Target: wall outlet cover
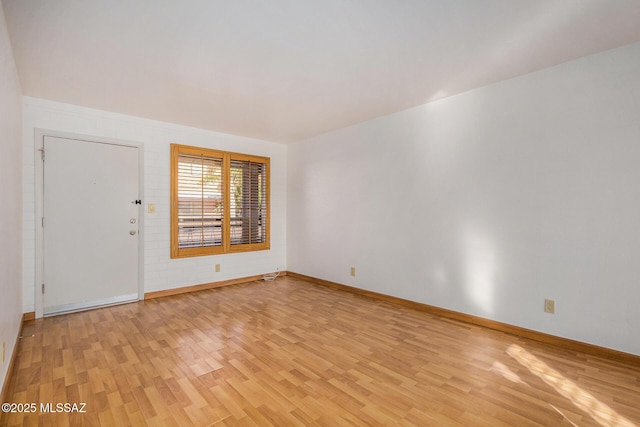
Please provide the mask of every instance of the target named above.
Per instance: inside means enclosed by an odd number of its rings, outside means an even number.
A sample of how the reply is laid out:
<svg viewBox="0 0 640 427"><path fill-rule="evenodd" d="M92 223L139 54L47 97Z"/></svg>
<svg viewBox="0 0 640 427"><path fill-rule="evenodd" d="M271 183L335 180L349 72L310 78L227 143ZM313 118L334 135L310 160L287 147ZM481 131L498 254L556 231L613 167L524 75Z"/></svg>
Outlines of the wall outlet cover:
<svg viewBox="0 0 640 427"><path fill-rule="evenodd" d="M547 313L554 314L555 312L555 300L545 299L544 311Z"/></svg>

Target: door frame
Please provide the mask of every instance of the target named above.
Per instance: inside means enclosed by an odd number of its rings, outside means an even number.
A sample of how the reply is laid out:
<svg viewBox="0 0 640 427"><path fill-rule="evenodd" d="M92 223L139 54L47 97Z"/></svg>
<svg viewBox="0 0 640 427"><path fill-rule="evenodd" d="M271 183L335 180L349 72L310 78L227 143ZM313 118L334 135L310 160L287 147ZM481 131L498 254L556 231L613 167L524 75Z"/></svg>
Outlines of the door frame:
<svg viewBox="0 0 640 427"><path fill-rule="evenodd" d="M144 183L143 162L144 147L143 143L116 139L58 131L36 128L34 132L35 164L35 218L35 279L34 288L35 310L35 318L42 318L44 314L44 297L42 291L42 286L44 278L44 232L42 224L42 220L44 213L44 173L42 157L45 136L70 139L91 143L101 143L136 148L138 152L139 198L144 201ZM144 202L138 208L138 221L139 225L138 240L138 300L144 300Z"/></svg>

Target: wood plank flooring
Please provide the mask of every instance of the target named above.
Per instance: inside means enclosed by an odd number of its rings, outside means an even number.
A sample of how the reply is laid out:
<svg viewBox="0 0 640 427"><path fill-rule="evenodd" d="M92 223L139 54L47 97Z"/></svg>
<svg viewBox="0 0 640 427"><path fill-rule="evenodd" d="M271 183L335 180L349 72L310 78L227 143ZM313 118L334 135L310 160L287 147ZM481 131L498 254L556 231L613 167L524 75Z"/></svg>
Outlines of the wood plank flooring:
<svg viewBox="0 0 640 427"><path fill-rule="evenodd" d="M290 426L377 426L381 425L456 426L640 426L640 367L569 351L483 328L439 318L431 314L345 292L333 290L285 276L273 282L255 282L27 322L7 396L10 403L36 403L36 413L3 413L0 417L1 426L129 425L140 426ZM45 412L47 402L55 409L57 403L86 403L85 413Z"/></svg>

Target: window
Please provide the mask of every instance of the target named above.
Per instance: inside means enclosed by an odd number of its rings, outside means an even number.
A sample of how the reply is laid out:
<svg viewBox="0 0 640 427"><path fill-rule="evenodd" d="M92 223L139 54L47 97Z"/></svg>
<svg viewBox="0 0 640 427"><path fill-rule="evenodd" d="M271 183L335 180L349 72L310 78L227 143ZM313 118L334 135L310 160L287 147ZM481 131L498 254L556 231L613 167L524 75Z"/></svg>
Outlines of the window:
<svg viewBox="0 0 640 427"><path fill-rule="evenodd" d="M201 148L171 144L171 257L175 258L269 249L269 158L233 153Z"/></svg>

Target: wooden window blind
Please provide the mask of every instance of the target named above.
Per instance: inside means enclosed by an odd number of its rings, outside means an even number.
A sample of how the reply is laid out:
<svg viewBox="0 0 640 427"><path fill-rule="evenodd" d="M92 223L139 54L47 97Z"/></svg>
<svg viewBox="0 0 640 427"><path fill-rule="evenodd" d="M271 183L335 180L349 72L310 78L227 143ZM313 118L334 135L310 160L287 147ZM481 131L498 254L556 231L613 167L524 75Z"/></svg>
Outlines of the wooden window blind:
<svg viewBox="0 0 640 427"><path fill-rule="evenodd" d="M269 249L269 158L172 144L171 149L171 200L171 254L172 258Z"/></svg>
<svg viewBox="0 0 640 427"><path fill-rule="evenodd" d="M224 161L220 158L210 158L187 155L180 155L178 161L178 248L222 246L222 224L224 204L222 191L223 185L222 167Z"/></svg>
<svg viewBox="0 0 640 427"><path fill-rule="evenodd" d="M230 192L231 196L230 203L231 216L230 223L231 245L242 245L258 243L264 243L266 239L266 198L266 165L262 163L232 159L230 167Z"/></svg>

